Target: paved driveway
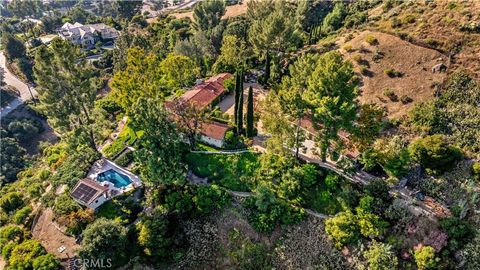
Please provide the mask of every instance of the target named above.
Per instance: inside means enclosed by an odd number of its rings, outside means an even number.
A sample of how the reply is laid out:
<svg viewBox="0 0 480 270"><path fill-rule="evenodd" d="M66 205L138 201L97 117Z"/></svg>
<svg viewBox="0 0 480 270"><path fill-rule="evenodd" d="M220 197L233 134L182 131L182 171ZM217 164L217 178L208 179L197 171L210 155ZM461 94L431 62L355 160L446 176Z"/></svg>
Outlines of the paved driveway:
<svg viewBox="0 0 480 270"><path fill-rule="evenodd" d="M0 67L4 68L5 74L5 83L15 88L20 92L20 96L11 101L10 103L0 109L0 118L2 118L6 115L12 111L25 101L32 99L27 85L10 72L6 67L6 59L3 52L0 52ZM32 88L31 88L33 95L37 96L37 92Z"/></svg>

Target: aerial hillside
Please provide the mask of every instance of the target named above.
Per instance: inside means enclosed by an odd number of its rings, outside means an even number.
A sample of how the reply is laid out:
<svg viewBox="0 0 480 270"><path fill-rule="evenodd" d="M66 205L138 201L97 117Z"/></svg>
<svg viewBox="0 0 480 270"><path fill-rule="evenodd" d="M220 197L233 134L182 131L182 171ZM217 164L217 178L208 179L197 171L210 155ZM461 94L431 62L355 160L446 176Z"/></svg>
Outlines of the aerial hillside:
<svg viewBox="0 0 480 270"><path fill-rule="evenodd" d="M477 78L479 78L480 64L478 60L480 55L480 2L476 1L417 1L413 2L405 2L399 5L392 4L390 9L380 6L369 11L369 15L380 18L370 24L378 30L394 33L407 39L411 38L415 41L424 43L427 46L441 50L444 54L452 56L451 72L458 69L465 69L469 71Z"/></svg>
<svg viewBox="0 0 480 270"><path fill-rule="evenodd" d="M0 270L112 269L237 269L480 270L480 3L476 1L395 0L309 1L277 0L60 1L0 0L0 93Z"/></svg>
<svg viewBox="0 0 480 270"><path fill-rule="evenodd" d="M445 72L448 67L448 57L435 50L415 45L392 35L379 32L363 31L359 33L354 32L348 35L354 39L346 41L340 46L345 56L354 63L362 81L359 99L361 103L375 103L386 108L389 118L399 118L406 115L413 105L433 98L436 86L442 83L446 76ZM445 64L445 71L432 71L433 66Z"/></svg>

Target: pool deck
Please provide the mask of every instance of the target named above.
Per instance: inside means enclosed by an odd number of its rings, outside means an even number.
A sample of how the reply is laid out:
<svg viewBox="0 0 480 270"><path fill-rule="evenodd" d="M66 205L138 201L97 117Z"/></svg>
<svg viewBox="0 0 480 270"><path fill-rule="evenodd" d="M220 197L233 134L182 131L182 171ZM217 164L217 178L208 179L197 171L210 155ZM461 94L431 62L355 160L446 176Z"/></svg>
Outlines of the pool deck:
<svg viewBox="0 0 480 270"><path fill-rule="evenodd" d="M102 158L94 163L88 174L88 178L96 181L98 174L102 173L109 170L114 170L125 175L131 179L132 183L124 188L115 188L112 183L109 188L118 192L117 196L123 193L137 188L143 185L139 177L122 167L116 164L110 160L105 158Z"/></svg>

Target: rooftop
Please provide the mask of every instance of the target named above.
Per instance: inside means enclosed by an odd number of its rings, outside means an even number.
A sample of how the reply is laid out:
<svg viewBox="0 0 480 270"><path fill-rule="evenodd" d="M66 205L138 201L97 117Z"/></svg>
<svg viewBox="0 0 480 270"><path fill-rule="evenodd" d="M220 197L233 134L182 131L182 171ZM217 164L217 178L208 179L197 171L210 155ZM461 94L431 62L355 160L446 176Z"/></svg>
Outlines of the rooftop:
<svg viewBox="0 0 480 270"><path fill-rule="evenodd" d="M89 204L108 190L108 188L103 186L96 182L87 178L84 179L81 180L80 179L72 190L71 195L74 199L85 204Z"/></svg>
<svg viewBox="0 0 480 270"><path fill-rule="evenodd" d="M230 129L230 126L217 122L211 122L207 123L202 123L200 133L205 136L218 140L223 140L227 131Z"/></svg>
<svg viewBox="0 0 480 270"><path fill-rule="evenodd" d="M190 102L199 109L203 109L211 104L217 98L224 93L225 89L223 85L224 81L233 76L229 73L220 73L208 79L204 82L196 86L191 90L188 91L180 97L184 101Z"/></svg>

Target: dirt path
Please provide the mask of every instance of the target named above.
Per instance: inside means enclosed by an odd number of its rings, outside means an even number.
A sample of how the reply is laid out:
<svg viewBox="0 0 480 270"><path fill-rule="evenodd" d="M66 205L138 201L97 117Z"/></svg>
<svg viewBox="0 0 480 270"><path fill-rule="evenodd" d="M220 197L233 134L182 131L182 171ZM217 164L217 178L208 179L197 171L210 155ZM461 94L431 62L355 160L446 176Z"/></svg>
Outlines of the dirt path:
<svg viewBox="0 0 480 270"><path fill-rule="evenodd" d="M431 198L427 201L423 202L417 200L411 195L413 191L405 187L402 188L398 187L392 187L388 192L395 198L401 198L407 202L412 213L425 215L434 221L439 216L448 216L450 212L447 207L436 201ZM327 170L333 171L348 180L359 184L366 185L375 177L362 170L357 171L353 174L348 174L338 168L334 162L328 161L324 162L313 156L299 153L300 158L309 163L314 163ZM267 136L263 135L260 135L254 138L254 143L253 148L257 151L262 152L266 151L264 144Z"/></svg>
<svg viewBox="0 0 480 270"><path fill-rule="evenodd" d="M73 257L79 247L74 238L69 236L65 235L58 225L53 221L53 211L49 208L43 210L38 219L32 231L32 237L40 241L43 247L50 253L61 259L65 259ZM62 246L66 248L63 252L59 252L58 248Z"/></svg>
<svg viewBox="0 0 480 270"><path fill-rule="evenodd" d="M208 185L208 181L207 178L202 178L197 176L190 172L189 171L188 177L187 175L188 180L194 184L199 185ZM251 192L232 191L223 187L219 187L222 189L230 194L230 195L241 198L247 198L255 195L255 193ZM313 210L291 205L296 208L302 209L308 214L315 217L322 219L332 217L331 215L327 215L320 213L317 212Z"/></svg>

